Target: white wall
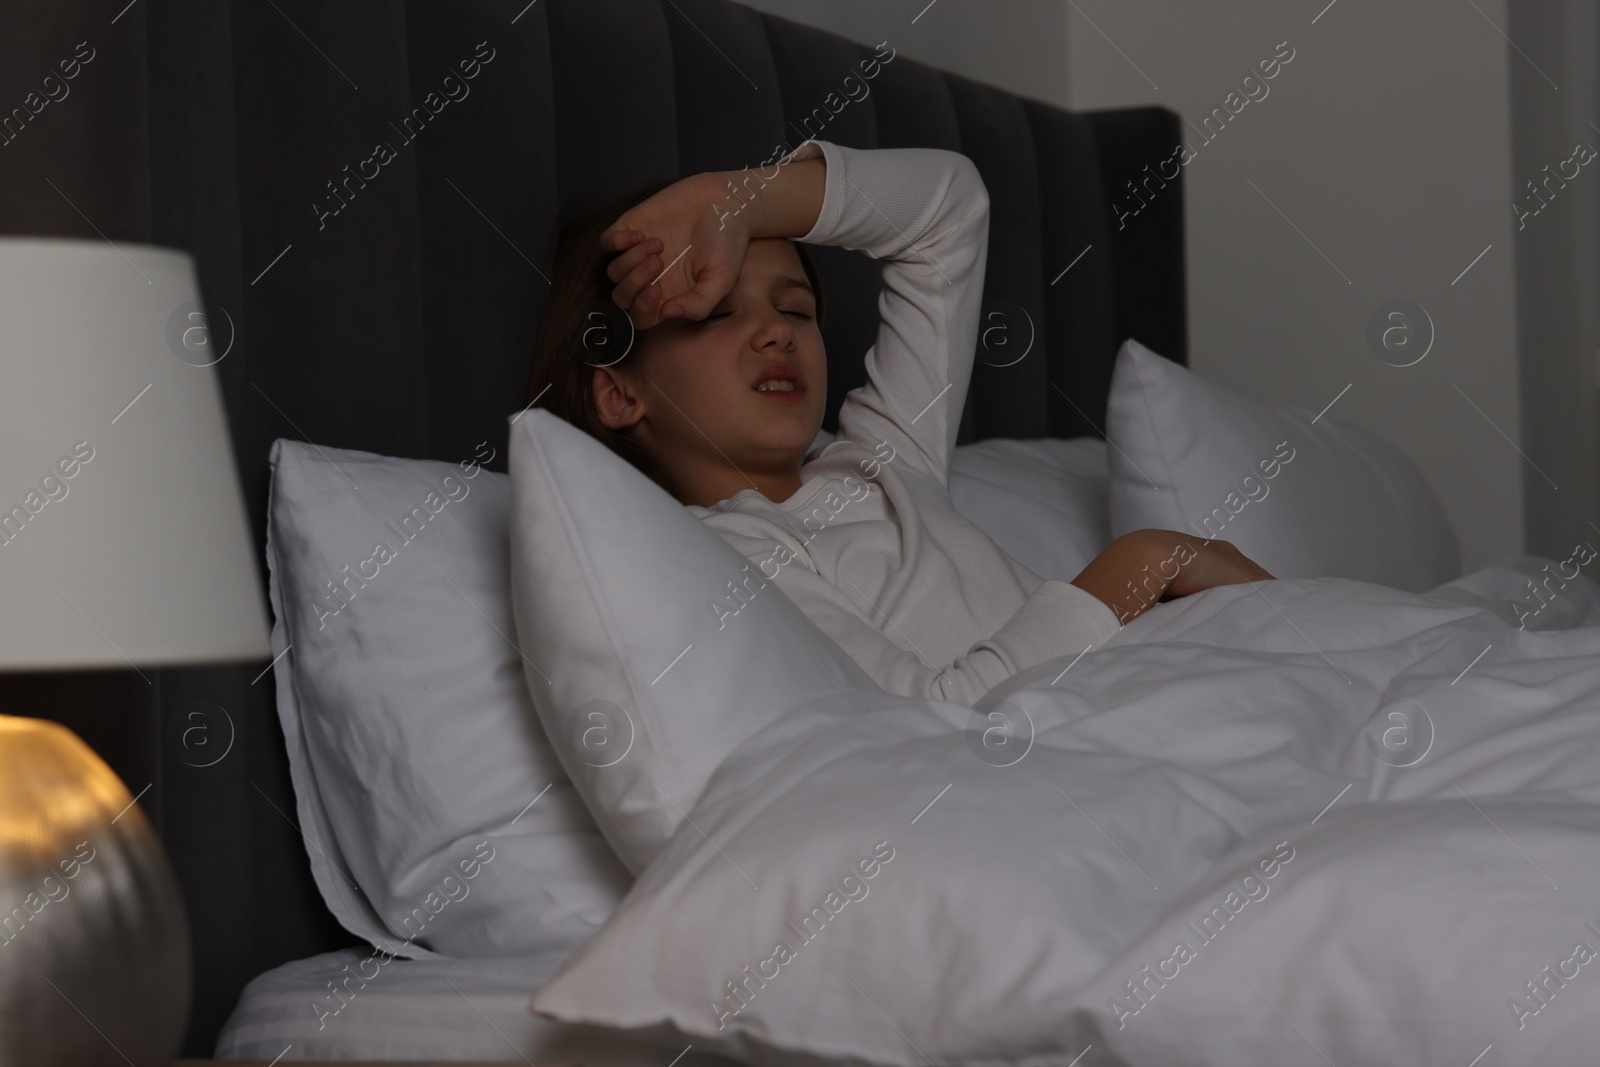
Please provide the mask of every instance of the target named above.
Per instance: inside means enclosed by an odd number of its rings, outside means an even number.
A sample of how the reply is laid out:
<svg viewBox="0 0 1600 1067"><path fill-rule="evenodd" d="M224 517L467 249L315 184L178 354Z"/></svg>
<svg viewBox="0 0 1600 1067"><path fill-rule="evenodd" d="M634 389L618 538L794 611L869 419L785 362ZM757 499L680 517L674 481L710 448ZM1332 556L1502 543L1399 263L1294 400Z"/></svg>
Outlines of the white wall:
<svg viewBox="0 0 1600 1067"><path fill-rule="evenodd" d="M1069 8L1065 0L936 0L930 5L928 0L738 0L746 6L829 31L864 44L875 45L887 39L898 51L930 65L1066 108L1069 82L1064 58Z"/></svg>
<svg viewBox="0 0 1600 1067"><path fill-rule="evenodd" d="M1580 238L1581 196L1565 216L1553 205L1537 223L1550 249L1513 238L1512 187L1570 153L1569 119L1598 100L1592 88L1563 86L1565 113L1545 112L1550 138L1542 133L1513 158L1512 85L1521 107L1549 108L1528 89L1532 67L1506 42L1507 0L1212 0L1044 0L999 5L971 0L909 0L869 5L810 0L749 0L751 5L873 44L884 39L925 62L1076 110L1162 103L1198 126L1282 41L1295 50L1260 100L1246 104L1209 142L1191 128L1192 161L1184 166L1191 366L1201 375L1260 399L1320 410L1350 385L1326 417L1363 424L1397 443L1429 477L1475 568L1524 547L1524 522L1535 531L1529 551L1569 550L1600 496L1595 420L1595 314L1595 285L1575 271L1600 235L1593 217ZM1560 84L1568 65L1593 71L1595 38L1573 43L1584 0L1510 0L1529 40L1518 44ZM1414 301L1430 315L1437 336L1426 359L1398 368L1379 360L1365 341L1368 318L1378 306L1394 298ZM1548 326L1522 337L1559 350L1518 367L1518 264ZM1581 177L1600 190L1600 165Z"/></svg>
<svg viewBox="0 0 1600 1067"><path fill-rule="evenodd" d="M1089 109L1159 101L1197 123L1282 41L1295 50L1262 100L1247 104L1208 145L1194 134L1195 159L1185 167L1192 367L1204 376L1256 397L1320 410L1350 383L1327 417L1361 423L1394 441L1425 471L1476 567L1521 547L1525 464L1511 442L1520 440L1510 185L1510 138L1506 43L1484 16L1504 26L1504 0L1442 0L1339 0L1335 4L1245 0L1200 5L1173 0L1145 0L1137 5L1079 0L1069 22L1070 106ZM1400 369L1378 360L1365 341L1367 319L1376 306L1398 297L1422 305L1434 322L1437 339L1423 362ZM1456 285L1451 281L1490 244L1494 246Z"/></svg>

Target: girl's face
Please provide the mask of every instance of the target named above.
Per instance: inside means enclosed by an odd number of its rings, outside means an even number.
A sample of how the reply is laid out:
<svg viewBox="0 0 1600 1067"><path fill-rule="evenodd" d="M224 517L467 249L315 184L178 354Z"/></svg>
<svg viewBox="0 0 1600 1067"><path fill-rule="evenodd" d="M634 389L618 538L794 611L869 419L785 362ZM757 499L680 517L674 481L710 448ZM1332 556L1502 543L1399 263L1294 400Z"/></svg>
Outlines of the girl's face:
<svg viewBox="0 0 1600 1067"><path fill-rule="evenodd" d="M792 242L785 237L750 241L737 284L704 320L670 318L636 336L637 355L624 366L596 369L593 381L596 406L603 421L615 428L629 428L681 482L699 481L703 472L732 469L740 474L789 475L796 471L821 426L826 402L826 355L816 316L816 299Z"/></svg>

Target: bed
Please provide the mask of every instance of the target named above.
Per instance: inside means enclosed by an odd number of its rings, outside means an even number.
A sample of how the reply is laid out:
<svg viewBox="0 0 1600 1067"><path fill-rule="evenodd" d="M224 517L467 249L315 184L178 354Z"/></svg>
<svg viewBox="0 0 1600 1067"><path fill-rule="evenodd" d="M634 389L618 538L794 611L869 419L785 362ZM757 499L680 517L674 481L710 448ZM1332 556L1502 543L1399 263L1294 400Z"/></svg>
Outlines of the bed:
<svg viewBox="0 0 1600 1067"><path fill-rule="evenodd" d="M280 440L274 449L269 552L273 605L279 705L312 872L338 919L370 945L285 964L252 981L218 1042L224 1055L467 1055L612 1063L729 1060L771 1067L849 1063L1139 1064L1480 1062L1495 1049L1549 1063L1582 1063L1590 1045L1600 927L1584 903L1600 880L1600 585L1581 571L1600 556L1587 538L1563 561L1516 555L1470 573L1436 506L1394 447L1302 410L1261 405L1212 385L1130 340L1117 352L1105 439L984 440L956 449L951 496L997 539L1048 525L1039 498L1084 520L1079 557L1035 558L1040 575L1069 575L1171 478L1176 463L1211 462L1179 479L1204 499L1239 476L1236 455L1285 436L1243 481L1247 497L1217 513L1279 576L1157 603L1099 644L1022 670L971 705L884 693L786 598L755 590L725 628L704 597L749 568L742 557L600 443L538 408L511 421L510 473ZM336 605L321 582L376 526L435 485L442 490L427 528ZM1377 551L1349 554L1362 537L1338 516L1363 501Z"/></svg>
<svg viewBox="0 0 1600 1067"><path fill-rule="evenodd" d="M243 486L265 560L270 449L277 438L452 463L483 451L489 471L505 471L508 415L523 404L531 348L543 309L545 256L559 215L651 177L752 164L812 133L850 146L943 146L976 161L994 198L987 294L1013 309L1007 328L1032 339L1032 356L1008 367L999 357L977 367L961 440L1100 438L1113 359L1122 340L1135 336L1176 364L1187 360L1181 179L1121 228L1111 203L1179 138L1179 116L1158 107L1075 114L929 67L901 53L883 65L866 98L840 105L844 78L879 50L723 0L462 0L458 2L206 4L166 0L57 28L66 36L106 43L94 68L110 89L83 115L116 115L117 137L86 135L99 163L80 170L84 189L112 174L145 173L149 198L95 197L89 211L107 234L185 249L195 255L213 321L232 324L234 346L218 366ZM163 836L184 894L196 949L195 996L185 1054L208 1055L231 1014L221 1053L275 1056L266 1000L240 993L256 977L262 998L298 975L310 991L328 992L312 961L362 944L328 909L314 878L276 708L275 678L262 662L235 669L161 672L160 695L103 744L125 779L154 782L142 801ZM876 267L858 255L820 248L816 257L831 294L829 424L854 383L875 323ZM163 738L200 704L236 737L230 757L207 767ZM143 682L86 693L84 706L145 699ZM59 181L64 167L43 143L10 149ZM532 1055L534 1039L486 1007L494 1021ZM517 1055L464 1041L436 1054ZM378 139L397 154L376 172L366 164ZM94 236L64 207L55 227ZM493 968L461 989L490 991L497 980ZM308 1033L289 1059L317 1048ZM372 1053L357 1042L328 1054Z"/></svg>
<svg viewBox="0 0 1600 1067"><path fill-rule="evenodd" d="M309 1008L364 954L355 949L344 949L286 963L256 978L230 1019L215 1056L225 1059L289 1059L450 1060L581 1063L595 1067L626 1067L659 1061L660 1048L605 1028L563 1023L533 1015L528 1009L528 991L547 980L561 960L535 957L411 962L387 980L355 995L338 1015L325 1021ZM680 1062L715 1067L736 1061L691 1051Z"/></svg>

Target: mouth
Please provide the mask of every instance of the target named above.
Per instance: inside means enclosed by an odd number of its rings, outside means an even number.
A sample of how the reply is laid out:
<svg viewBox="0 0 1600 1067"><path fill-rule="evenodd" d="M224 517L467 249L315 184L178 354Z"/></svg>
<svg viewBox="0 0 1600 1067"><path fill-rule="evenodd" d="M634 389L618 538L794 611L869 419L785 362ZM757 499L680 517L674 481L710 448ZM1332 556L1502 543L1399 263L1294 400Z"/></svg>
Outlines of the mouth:
<svg viewBox="0 0 1600 1067"><path fill-rule="evenodd" d="M766 397L779 402L794 402L802 398L806 390L797 371L791 366L775 363L764 369L752 389Z"/></svg>

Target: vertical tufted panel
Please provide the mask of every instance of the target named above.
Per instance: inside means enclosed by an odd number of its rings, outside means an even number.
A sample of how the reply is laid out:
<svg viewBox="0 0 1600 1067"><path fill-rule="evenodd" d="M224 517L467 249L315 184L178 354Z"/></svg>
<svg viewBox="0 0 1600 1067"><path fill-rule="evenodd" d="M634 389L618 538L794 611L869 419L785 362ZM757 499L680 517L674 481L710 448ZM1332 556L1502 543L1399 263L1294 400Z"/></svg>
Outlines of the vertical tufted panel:
<svg viewBox="0 0 1600 1067"><path fill-rule="evenodd" d="M327 6L312 0L287 0L274 6L240 2L233 7L235 38L249 43L235 54L235 110L241 219L242 309L227 309L240 317L239 350L218 366L224 375L244 376L246 455L265 456L273 437L298 435L321 444L409 456L427 422L416 185L417 153L388 125L410 111L405 6L374 0ZM392 143L396 156L368 182L358 172L378 142ZM456 117L448 111L431 121L446 122Z"/></svg>
<svg viewBox="0 0 1600 1067"><path fill-rule="evenodd" d="M1045 291L1045 318L1051 343L1048 348L1048 435L1053 437L1104 436L1106 402L1115 351L1122 342L1107 311L1114 306L1111 233L1097 152L1090 124L1086 117L1030 101L1025 106L1033 130L1040 177L1040 230L1044 247L1049 251L1041 278Z"/></svg>
<svg viewBox="0 0 1600 1067"><path fill-rule="evenodd" d="M277 950L291 955L315 952L348 939L326 909L304 863L305 845L256 789L282 801L292 796L271 688L238 669L161 670L158 703L175 710L191 699L217 703L230 715L235 731L232 768L189 766L160 744L162 714L155 715L151 738L160 772L153 792L161 797L159 828L182 890L190 929L194 982L186 1055L206 1054L242 987L263 964L261 929L275 929ZM250 283L239 254L243 208L239 187L232 5L200 0L151 5L147 11L150 111L169 120L149 123L151 241L189 250L195 257L205 299L227 309L243 332L244 289ZM266 413L242 368L245 336L218 368L252 529L264 529L267 472L259 454L245 451L254 435L244 412ZM85 738L99 747L92 731Z"/></svg>
<svg viewBox="0 0 1600 1067"><path fill-rule="evenodd" d="M152 102L145 76L148 58L142 19L111 21L121 5L111 6L109 0L80 0L73 4L41 0L12 0L0 5L0 189L0 224L6 234L147 240L149 232L149 145L144 122ZM78 54L87 60L66 77L60 64ZM44 85L41 79L52 74L57 89Z"/></svg>
<svg viewBox="0 0 1600 1067"><path fill-rule="evenodd" d="M971 411L968 441L997 436L1029 438L1047 435L1048 352L1050 344L1043 308L1042 274L1045 257L1039 223L1040 184L1032 132L1019 97L954 75L947 77L960 124L963 149L981 171L990 197L990 241L985 287L984 329L1003 330L1009 337L1006 347L986 352L981 335L967 408ZM1021 308L1024 318L1021 322L989 317L999 299ZM1033 344L1026 356L1012 363L1010 352L1032 326Z"/></svg>
<svg viewBox="0 0 1600 1067"><path fill-rule="evenodd" d="M548 20L556 137L545 149L557 160L562 210L579 212L607 201L624 190L654 179L676 177L682 173L677 156L677 122L673 48L661 5L651 0L542 0L533 11L543 8Z"/></svg>
<svg viewBox="0 0 1600 1067"><path fill-rule="evenodd" d="M960 124L948 80L943 73L902 53L892 51L888 62L880 63L878 76L869 83L876 112L880 147L929 147L962 151ZM863 48L864 56L876 56L877 48Z"/></svg>
<svg viewBox="0 0 1600 1067"><path fill-rule="evenodd" d="M1182 172L1119 230L1111 203L1128 195L1128 184L1146 178L1145 169L1170 156L1182 139L1178 114L1163 108L1145 107L1085 113L1096 143L1113 243L1114 333L1118 344L1133 336L1159 354L1181 364L1187 362L1182 186Z"/></svg>
<svg viewBox="0 0 1600 1067"><path fill-rule="evenodd" d="M422 335L428 423L424 454L454 462L473 456L480 441L488 440L502 466L508 432L504 415L522 404L534 342L550 288L548 253L556 229L557 161L548 148L556 139L545 7L539 3L509 26L499 2L430 0L408 4L408 62L411 99L422 100L432 91L461 95L416 142L420 293L425 316ZM479 52L494 57L481 63Z"/></svg>
<svg viewBox="0 0 1600 1067"><path fill-rule="evenodd" d="M764 15L767 34L782 92L786 139L794 147L811 136L854 148L875 148L879 145L875 111L871 107L850 101L843 92L844 78L859 74L859 62L873 51L827 32L775 16Z"/></svg>
<svg viewBox="0 0 1600 1067"><path fill-rule="evenodd" d="M678 155L682 174L756 166L771 158L784 138L783 93L761 13L719 0L672 0L663 7L674 54Z"/></svg>

